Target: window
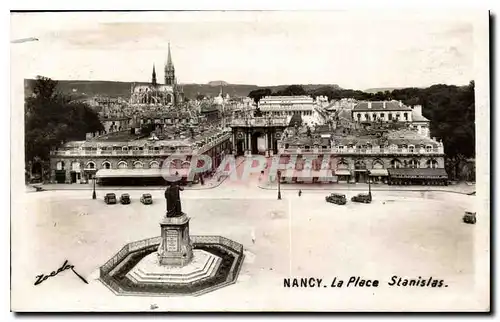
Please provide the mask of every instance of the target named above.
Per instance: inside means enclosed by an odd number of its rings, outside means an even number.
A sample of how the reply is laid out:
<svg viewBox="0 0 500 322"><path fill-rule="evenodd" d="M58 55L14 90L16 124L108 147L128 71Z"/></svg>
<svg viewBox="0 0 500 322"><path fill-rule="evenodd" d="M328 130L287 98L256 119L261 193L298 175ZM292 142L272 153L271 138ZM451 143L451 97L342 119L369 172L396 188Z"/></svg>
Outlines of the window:
<svg viewBox="0 0 500 322"><path fill-rule="evenodd" d="M408 121L408 113L405 112L404 115L405 121Z"/></svg>
<svg viewBox="0 0 500 322"><path fill-rule="evenodd" d="M63 161L59 161L58 163L57 161L56 168L58 170L64 170L64 163Z"/></svg>
<svg viewBox="0 0 500 322"><path fill-rule="evenodd" d="M154 168L155 169L159 168L159 163L156 161L152 161L150 164L150 168Z"/></svg>
<svg viewBox="0 0 500 322"><path fill-rule="evenodd" d="M402 165L400 161L396 159L392 159L394 160L391 160L391 168L398 169L396 168L401 168L402 166Z"/></svg>
<svg viewBox="0 0 500 322"><path fill-rule="evenodd" d="M392 119L392 114L388 114L388 120L392 120L393 118Z"/></svg>
<svg viewBox="0 0 500 322"><path fill-rule="evenodd" d="M357 161L355 164L355 169L366 169L366 164L362 161Z"/></svg>
<svg viewBox="0 0 500 322"><path fill-rule="evenodd" d="M408 147L408 149L410 153L414 153L415 151L415 146L411 145Z"/></svg>
<svg viewBox="0 0 500 322"><path fill-rule="evenodd" d="M432 159L433 160L429 160L426 162L427 168L436 168L438 167L438 163L437 161Z"/></svg>
<svg viewBox="0 0 500 322"><path fill-rule="evenodd" d="M119 170L120 169L126 169L128 168L128 164L124 161L120 161L117 166Z"/></svg>
<svg viewBox="0 0 500 322"><path fill-rule="evenodd" d="M71 166L72 171L79 171L80 169L80 163L78 162L73 162L72 161Z"/></svg>
<svg viewBox="0 0 500 322"><path fill-rule="evenodd" d="M431 145L427 145L426 148L426 152L432 152L433 147Z"/></svg>
<svg viewBox="0 0 500 322"><path fill-rule="evenodd" d="M384 165L382 161L381 160L377 160L373 162L373 169L384 169Z"/></svg>
<svg viewBox="0 0 500 322"><path fill-rule="evenodd" d="M110 169L111 167L111 166L110 162L106 161L102 163L102 167L105 169Z"/></svg>
<svg viewBox="0 0 500 322"><path fill-rule="evenodd" d="M142 169L143 167L143 163L139 161L135 161L137 162L133 162L135 163L133 164L135 169Z"/></svg>
<svg viewBox="0 0 500 322"><path fill-rule="evenodd" d="M89 169L95 169L95 163L91 161L89 163L88 161L86 168Z"/></svg>
<svg viewBox="0 0 500 322"><path fill-rule="evenodd" d="M380 116L381 119L384 119L384 113L381 113Z"/></svg>
<svg viewBox="0 0 500 322"><path fill-rule="evenodd" d="M348 164L346 162L342 161L337 164L337 169L348 169Z"/></svg>
<svg viewBox="0 0 500 322"><path fill-rule="evenodd" d="M419 168L420 166L420 164L418 160L414 159L412 160L410 160L409 165L410 168Z"/></svg>

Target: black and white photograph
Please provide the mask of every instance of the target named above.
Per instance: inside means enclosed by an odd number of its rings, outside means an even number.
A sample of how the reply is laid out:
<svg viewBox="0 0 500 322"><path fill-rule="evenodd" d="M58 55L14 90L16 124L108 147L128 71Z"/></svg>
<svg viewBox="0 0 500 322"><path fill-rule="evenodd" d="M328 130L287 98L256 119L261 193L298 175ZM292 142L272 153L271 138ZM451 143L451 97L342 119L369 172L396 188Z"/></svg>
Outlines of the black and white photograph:
<svg viewBox="0 0 500 322"><path fill-rule="evenodd" d="M11 311L18 312L490 312L490 156L489 11L350 11L171 11L11 12L11 157Z"/></svg>

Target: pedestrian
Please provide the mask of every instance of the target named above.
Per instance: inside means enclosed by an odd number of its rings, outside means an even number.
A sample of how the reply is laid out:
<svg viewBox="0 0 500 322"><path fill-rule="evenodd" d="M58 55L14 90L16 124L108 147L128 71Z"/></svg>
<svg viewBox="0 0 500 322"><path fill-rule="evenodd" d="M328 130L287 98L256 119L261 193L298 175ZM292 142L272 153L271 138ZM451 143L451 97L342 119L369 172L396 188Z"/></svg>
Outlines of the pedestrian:
<svg viewBox="0 0 500 322"><path fill-rule="evenodd" d="M300 197L302 193L301 189L300 191L299 189L298 196Z"/></svg>

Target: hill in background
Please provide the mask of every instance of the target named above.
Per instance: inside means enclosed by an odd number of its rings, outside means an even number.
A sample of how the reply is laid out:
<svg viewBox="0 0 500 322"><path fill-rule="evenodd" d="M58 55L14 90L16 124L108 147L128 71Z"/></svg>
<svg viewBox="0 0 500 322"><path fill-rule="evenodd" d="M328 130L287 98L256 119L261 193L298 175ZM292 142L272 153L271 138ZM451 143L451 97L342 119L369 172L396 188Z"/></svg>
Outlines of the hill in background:
<svg viewBox="0 0 500 322"><path fill-rule="evenodd" d="M63 93L79 97L92 97L98 95L112 97L116 97L129 98L131 87L135 82L104 81L66 80L59 80L57 90ZM228 94L232 97L247 97L251 91L262 88L270 88L273 92L285 89L290 85L267 86L262 86L242 84L232 84L222 81L213 81L206 84L181 84L183 88L185 96L191 99L195 99L197 95L201 94L207 96L213 97L218 96L222 88L224 95ZM310 84L308 85L302 85L305 90L312 90L324 87L341 88L336 84L329 85L320 84L318 85ZM31 95L35 80L33 79L25 79L25 96Z"/></svg>
<svg viewBox="0 0 500 322"><path fill-rule="evenodd" d="M395 90L402 89L404 88L402 87L388 87L384 88L371 88L363 90L364 92L369 93L375 93L388 91L391 92Z"/></svg>

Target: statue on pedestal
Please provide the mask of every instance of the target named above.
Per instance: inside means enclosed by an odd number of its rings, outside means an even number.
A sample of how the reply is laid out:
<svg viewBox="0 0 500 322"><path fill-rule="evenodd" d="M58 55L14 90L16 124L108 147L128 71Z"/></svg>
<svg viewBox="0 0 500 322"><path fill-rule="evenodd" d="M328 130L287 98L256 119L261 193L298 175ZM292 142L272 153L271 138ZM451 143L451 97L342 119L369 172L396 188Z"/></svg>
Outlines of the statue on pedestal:
<svg viewBox="0 0 500 322"><path fill-rule="evenodd" d="M160 265L183 266L188 264L193 258L192 246L189 233L189 218L182 212L181 207L180 191L185 190L175 181L167 180L169 187L165 190L165 195L167 210L166 215L160 223L161 231L161 240L158 249L158 259Z"/></svg>
<svg viewBox="0 0 500 322"><path fill-rule="evenodd" d="M183 215L181 207L180 191L185 190L179 186L177 182L169 182L169 186L165 192L165 197L167 205L166 204L167 210L166 217L179 217Z"/></svg>

